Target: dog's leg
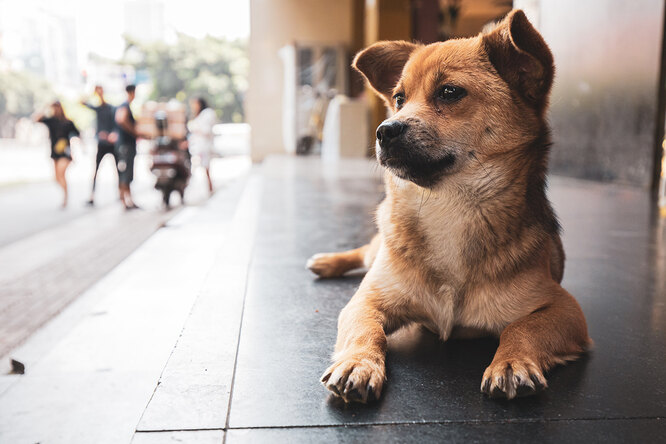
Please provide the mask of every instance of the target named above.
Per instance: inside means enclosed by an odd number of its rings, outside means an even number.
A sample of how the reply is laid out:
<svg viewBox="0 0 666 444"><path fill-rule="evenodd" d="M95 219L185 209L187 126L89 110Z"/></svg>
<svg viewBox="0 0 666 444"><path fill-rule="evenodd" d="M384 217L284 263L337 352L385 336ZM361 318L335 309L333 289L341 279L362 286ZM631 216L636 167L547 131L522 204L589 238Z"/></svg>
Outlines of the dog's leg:
<svg viewBox="0 0 666 444"><path fill-rule="evenodd" d="M548 285L550 292L553 296L550 303L508 325L500 335L500 344L492 362L483 375L481 391L493 397L503 397L510 398L531 394L547 387L544 373L556 364L561 364L575 359L590 346L591 342L588 336L586 322L580 306L572 296L552 280Z"/></svg>
<svg viewBox="0 0 666 444"><path fill-rule="evenodd" d="M338 253L323 253L317 254L311 257L306 264L307 268L322 278L338 277L351 270L364 267L369 268L372 264L379 248L380 240L379 234L375 236L370 243L356 249Z"/></svg>
<svg viewBox="0 0 666 444"><path fill-rule="evenodd" d="M381 290L364 282L341 313L338 322L338 337L333 358L334 362L324 373L321 380L325 387L348 402L354 401L363 402L379 398L385 378L385 357L387 341L386 334L401 326L400 317L395 312L390 313Z"/></svg>

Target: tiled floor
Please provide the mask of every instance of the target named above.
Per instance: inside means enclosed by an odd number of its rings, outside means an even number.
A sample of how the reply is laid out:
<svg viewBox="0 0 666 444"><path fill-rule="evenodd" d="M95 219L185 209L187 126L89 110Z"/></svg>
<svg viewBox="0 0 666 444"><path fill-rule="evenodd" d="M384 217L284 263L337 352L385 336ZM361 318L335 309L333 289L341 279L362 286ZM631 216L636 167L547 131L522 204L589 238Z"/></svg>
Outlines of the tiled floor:
<svg viewBox="0 0 666 444"><path fill-rule="evenodd" d="M510 401L489 400L478 391L482 373L492 358L497 343L493 339L442 342L418 330L397 334L389 340L388 382L381 401L373 405L346 405L329 397L317 379L326 367L336 334L336 317L359 283L360 277L316 281L302 265L312 253L356 247L372 236L372 211L380 198L372 168L368 172L346 167L335 177L325 177L316 161L291 162L274 160L266 169L264 195L246 300L230 414L227 442L264 441L310 442L315 441L402 441L427 442L428 437L508 441L539 436L555 441L559 437L596 436L595 440L621 441L625 438L652 440L666 431L666 401L666 239L664 228L653 223L648 196L637 190L554 177L551 195L565 228L564 240L568 255L564 286L578 298L588 318L590 334L597 344L595 350L578 362L553 370L548 376L550 388L538 396ZM258 429L239 433L235 428Z"/></svg>
<svg viewBox="0 0 666 444"><path fill-rule="evenodd" d="M56 390L37 377L14 382L0 399L0 441L13 426L38 427L43 420L31 412L29 396L40 397L39 414L48 417L48 427L88 427L87 442L120 442L107 435L115 425L119 437L135 430L134 443L171 442L359 442L660 442L666 432L666 231L650 210L649 196L639 190L553 177L550 193L565 229L564 242L568 257L563 285L578 298L586 314L595 350L575 363L554 369L548 376L550 388L537 396L510 401L490 400L479 392L480 378L498 343L492 339L442 342L416 328L400 332L389 338L388 381L381 400L371 405L346 405L330 397L319 381L334 345L337 315L360 283L361 275L319 281L303 267L307 258L316 252L342 250L360 245L373 235L372 212L381 198L380 171L369 162L348 162L325 166L316 159L273 158L264 163L260 177L250 180L232 218L225 210L226 223L220 226L216 211L205 211L174 222L184 234L211 233L211 228L228 230L216 256L210 254L210 246L196 243L210 255L193 305L165 299L183 328L177 340L165 320L153 324L172 339L172 351L166 355L163 335L151 330L133 344L126 335L109 339L102 346L131 347L106 355L132 358L134 367L143 369L122 390L133 397L121 404L111 389L122 382L124 364L109 361L98 377L68 363L80 378L55 382ZM86 420L96 416L79 408L67 411L67 395L97 385L97 393L119 403L104 405L104 415L119 415L116 422L101 429L106 435L93 434ZM39 372L49 376L61 360L53 353L40 363ZM99 345L87 343L73 332L66 341L79 345L79 356ZM159 301L155 295L136 295L135 304ZM161 351L147 353L151 336ZM102 332L78 329L102 339ZM189 253L181 248L178 252L186 261ZM133 335L139 324L130 319ZM77 436L65 432L48 436Z"/></svg>

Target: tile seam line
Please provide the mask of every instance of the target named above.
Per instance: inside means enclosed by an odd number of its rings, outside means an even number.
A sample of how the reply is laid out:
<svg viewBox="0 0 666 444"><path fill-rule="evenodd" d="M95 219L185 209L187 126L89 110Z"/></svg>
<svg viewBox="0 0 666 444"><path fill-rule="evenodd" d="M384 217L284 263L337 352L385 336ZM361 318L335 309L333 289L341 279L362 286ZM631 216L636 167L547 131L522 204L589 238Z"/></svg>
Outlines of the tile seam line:
<svg viewBox="0 0 666 444"><path fill-rule="evenodd" d="M144 414L154 398L163 376L174 353L180 341L187 326L187 322L192 314L194 309L202 295L207 282L208 282L214 271L214 265L208 270L208 271L194 299L187 316L184 321L181 327L180 332L166 360L158 378L154 388L148 400L145 405L137 422L134 427L134 431L136 432ZM159 231L167 228L169 219L162 222L150 237ZM218 253L213 261L215 263L218 257ZM174 216L181 212L181 208Z"/></svg>
<svg viewBox="0 0 666 444"><path fill-rule="evenodd" d="M203 280L203 282L197 291L197 294L184 321L177 338L166 360L155 385L148 401L144 407L134 428L135 433L148 407L153 400L162 379L171 359L180 341L187 326L187 322L199 300L208 281L213 273L214 266L211 266ZM155 230L133 251L130 254L137 250L149 239L155 235L158 231L167 230L174 227L169 226L169 222L181 213L185 207L180 207L168 217L164 218L160 218L160 221ZM213 260L214 264L218 257L218 252ZM128 255L125 259L130 256Z"/></svg>
<svg viewBox="0 0 666 444"><path fill-rule="evenodd" d="M570 418L550 418L546 419L538 418L509 419L497 420L445 420L423 421L405 421L349 424L336 424L296 425L274 426L238 427L233 427L225 429L226 431L235 430L274 429L328 428L333 427L360 427L383 426L414 425L471 425L510 424L523 424L536 423L559 422L593 421L652 420L663 420L665 416L635 416L633 417L592 417Z"/></svg>
<svg viewBox="0 0 666 444"><path fill-rule="evenodd" d="M223 430L227 430L229 426L235 383L242 331L248 291L250 272L254 260L254 256L258 226L258 221L261 211L261 205L263 201L263 195L264 185L263 180L259 180L259 185L261 192L258 197L259 201L255 210L255 226L251 233L250 243L248 254L248 261L245 270L245 280L243 290L243 299L238 328L237 342L236 347L232 377L230 384L230 388L225 421L225 426ZM226 444L226 432L223 439L223 444Z"/></svg>
<svg viewBox="0 0 666 444"><path fill-rule="evenodd" d="M271 426L237 427L217 428L219 427L203 428L173 429L147 430L137 430L136 433L190 432L203 431L223 431L227 432L237 430L263 430L304 429L337 428L357 428L378 426L429 425L488 425L511 424L548 423L590 421L619 421L652 420L657 421L665 419L666 417L662 416L636 416L632 417L595 417L559 419L555 418L547 419L518 419L496 420L453 420L431 421L411 421L389 422L366 423L344 424L327 424Z"/></svg>
<svg viewBox="0 0 666 444"><path fill-rule="evenodd" d="M206 274L185 320L178 336L160 373L160 375L148 401L145 406L134 428L134 433L155 432L141 429L140 426L144 416L150 405L159 387L165 372L173 355L177 348L188 325L188 322L196 307L205 293L209 283L212 278L221 257L224 257L223 252L226 240L230 239L231 236L228 232L220 241L220 247L213 260L213 264ZM233 220L236 216L239 210L240 201L247 189L249 180L245 179L241 184L241 199L234 202L234 215L229 223L233 224ZM186 429L161 430L159 431L173 431L224 430L220 428ZM175 228L164 225L159 229Z"/></svg>
<svg viewBox="0 0 666 444"><path fill-rule="evenodd" d="M248 263L245 275L246 280L243 291L243 301L239 323L239 327L235 354L234 359L234 367L230 387L229 398L227 408L227 414L225 420L225 427L222 429L216 428L212 430L225 430L229 429L229 423L236 377L237 369L238 357L240 346L246 302L248 285L249 275L250 269L253 261L252 257ZM254 251L254 245L251 249L251 255Z"/></svg>

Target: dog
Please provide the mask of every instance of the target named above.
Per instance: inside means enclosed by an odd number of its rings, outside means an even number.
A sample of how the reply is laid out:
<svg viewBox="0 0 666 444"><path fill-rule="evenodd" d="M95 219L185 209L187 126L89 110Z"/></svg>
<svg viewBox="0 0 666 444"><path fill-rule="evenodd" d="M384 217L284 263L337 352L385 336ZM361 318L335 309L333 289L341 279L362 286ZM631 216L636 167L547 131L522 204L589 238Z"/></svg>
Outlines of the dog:
<svg viewBox="0 0 666 444"><path fill-rule="evenodd" d="M378 233L368 245L346 252L313 255L306 266L322 278L340 276L353 268L369 268L356 293L340 313L333 363L320 378L327 389L347 402L367 402L380 397L385 379L385 358L388 334L415 322L436 333L443 340L456 336L499 335L499 348L482 376L481 391L489 396L511 398L535 393L548 387L544 373L557 364L576 359L591 346L584 315L576 299L560 286L565 265L559 223L546 194L546 176L550 137L545 115L554 75L554 61L548 46L521 10L513 10L493 29L473 37L423 45L402 41L381 41L358 53L352 64L386 103L392 115L377 128L376 158L385 169L385 198L377 210Z"/></svg>

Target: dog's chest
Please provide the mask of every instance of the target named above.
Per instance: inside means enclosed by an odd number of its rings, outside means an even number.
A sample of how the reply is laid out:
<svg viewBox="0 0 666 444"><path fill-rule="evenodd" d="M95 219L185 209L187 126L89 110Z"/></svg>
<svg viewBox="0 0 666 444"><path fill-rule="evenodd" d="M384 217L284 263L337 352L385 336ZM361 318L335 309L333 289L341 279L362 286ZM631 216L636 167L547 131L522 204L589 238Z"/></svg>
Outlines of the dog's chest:
<svg viewBox="0 0 666 444"><path fill-rule="evenodd" d="M454 326L465 326L498 333L511 321L523 314L523 307L517 303L514 292L495 285L469 287L470 275L474 270L470 266L468 242L472 228L479 224L471 210L459 204L449 204L440 201L434 204L408 208L387 204L381 206L378 215L386 243L392 253L393 261L400 262L401 277L413 284L406 293L415 309L416 319L446 339Z"/></svg>
<svg viewBox="0 0 666 444"><path fill-rule="evenodd" d="M425 239L425 244L421 252L422 259L430 269L435 270L450 283L454 284L463 280L465 272L464 253L465 223L459 218L442 213L430 215L425 211L419 218L419 227Z"/></svg>

